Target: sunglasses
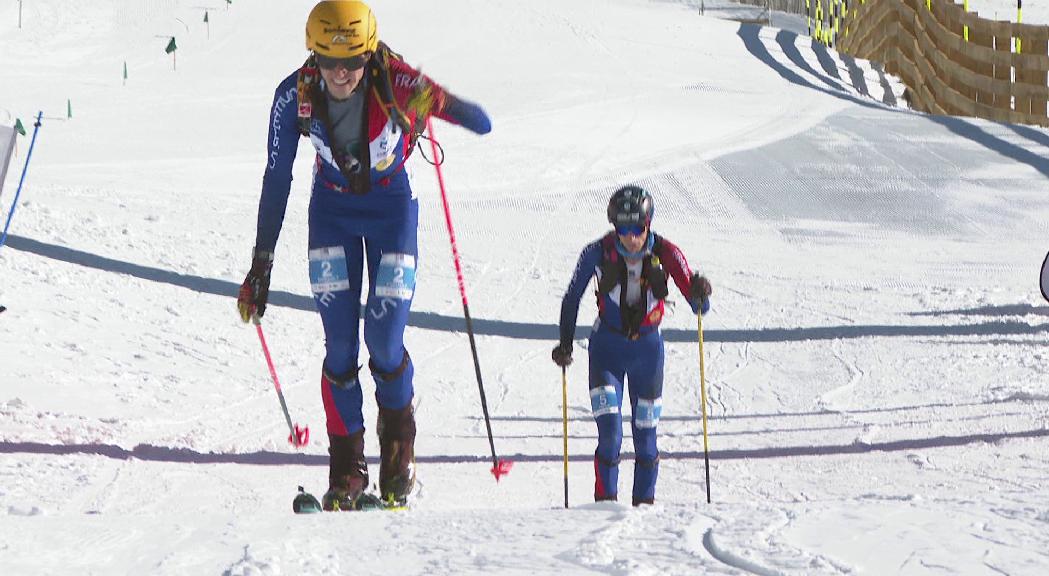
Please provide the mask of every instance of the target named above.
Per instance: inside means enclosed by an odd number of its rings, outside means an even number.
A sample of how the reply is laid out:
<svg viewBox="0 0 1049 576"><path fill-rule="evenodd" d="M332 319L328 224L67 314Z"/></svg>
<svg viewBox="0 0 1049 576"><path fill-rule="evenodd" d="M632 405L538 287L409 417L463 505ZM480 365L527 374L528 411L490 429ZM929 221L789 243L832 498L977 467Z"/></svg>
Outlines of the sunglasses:
<svg viewBox="0 0 1049 576"><path fill-rule="evenodd" d="M639 236L643 234L646 228L645 226L638 224L633 225L619 225L615 227L616 233L622 236Z"/></svg>
<svg viewBox="0 0 1049 576"><path fill-rule="evenodd" d="M332 70L340 66L351 72L358 70L364 67L367 61L367 55L363 54L348 58L336 58L318 54L315 57L317 65L321 68L327 70Z"/></svg>

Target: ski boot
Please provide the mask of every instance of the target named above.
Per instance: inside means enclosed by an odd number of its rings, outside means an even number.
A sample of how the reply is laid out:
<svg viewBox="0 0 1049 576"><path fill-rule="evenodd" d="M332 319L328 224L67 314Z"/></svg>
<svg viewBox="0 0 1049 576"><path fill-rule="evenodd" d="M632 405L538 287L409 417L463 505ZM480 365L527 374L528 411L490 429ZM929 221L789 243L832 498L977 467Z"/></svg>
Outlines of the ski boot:
<svg viewBox="0 0 1049 576"><path fill-rule="evenodd" d="M413 407L410 403L404 408L395 410L379 407L377 427L380 444L381 461L379 485L381 498L387 506L405 506L415 484L414 449L414 442L416 434L416 426Z"/></svg>
<svg viewBox="0 0 1049 576"><path fill-rule="evenodd" d="M330 444L329 450L330 458L329 488L322 498L322 508L326 511L350 511L382 508L382 503L375 496L365 492L369 481L366 461L364 457L364 429L347 436L340 436L329 434Z"/></svg>

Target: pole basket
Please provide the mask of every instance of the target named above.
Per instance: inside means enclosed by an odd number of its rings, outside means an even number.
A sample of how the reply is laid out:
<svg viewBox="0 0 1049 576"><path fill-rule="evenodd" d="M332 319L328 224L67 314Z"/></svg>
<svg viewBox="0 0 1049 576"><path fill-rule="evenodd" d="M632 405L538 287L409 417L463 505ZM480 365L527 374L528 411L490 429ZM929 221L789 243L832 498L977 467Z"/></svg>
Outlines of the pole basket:
<svg viewBox="0 0 1049 576"><path fill-rule="evenodd" d="M501 476L509 474L510 471L513 466L513 462L509 460L498 460L495 466L490 470L497 482L501 479Z"/></svg>
<svg viewBox="0 0 1049 576"><path fill-rule="evenodd" d="M308 426L300 427L297 423L293 427L293 431L289 435L288 440L291 445L296 448L303 448L307 446L309 442L310 434Z"/></svg>

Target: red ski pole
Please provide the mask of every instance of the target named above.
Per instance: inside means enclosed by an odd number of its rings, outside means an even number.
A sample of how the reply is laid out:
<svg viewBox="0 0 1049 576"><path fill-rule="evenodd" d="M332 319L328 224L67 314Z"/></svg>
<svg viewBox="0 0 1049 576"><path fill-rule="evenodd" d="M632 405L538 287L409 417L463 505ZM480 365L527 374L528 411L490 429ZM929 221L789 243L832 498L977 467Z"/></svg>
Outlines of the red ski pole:
<svg viewBox="0 0 1049 576"><path fill-rule="evenodd" d="M260 318L253 313L252 319L255 326L265 357L280 403L285 418L289 429L288 442L298 449L307 446L309 439L309 430L308 426L300 428L299 424L293 424L285 401L279 381L261 326Z"/></svg>
<svg viewBox="0 0 1049 576"><path fill-rule="evenodd" d="M490 420L475 341L460 261L454 229L453 225L440 161L438 161L438 149L431 121L427 118L427 127L439 185L446 223L449 234L459 289L461 295L468 335L480 396L481 403L491 450L493 466L491 471L498 483L502 475L508 474L514 462L507 460L499 460L496 454Z"/></svg>

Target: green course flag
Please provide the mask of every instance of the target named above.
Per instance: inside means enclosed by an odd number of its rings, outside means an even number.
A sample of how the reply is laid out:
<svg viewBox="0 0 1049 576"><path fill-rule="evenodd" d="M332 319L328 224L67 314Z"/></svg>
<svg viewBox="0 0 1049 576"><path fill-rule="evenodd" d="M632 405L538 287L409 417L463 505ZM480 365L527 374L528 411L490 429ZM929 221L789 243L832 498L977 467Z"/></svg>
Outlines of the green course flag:
<svg viewBox="0 0 1049 576"><path fill-rule="evenodd" d="M205 13L203 21L205 23L209 23L209 16L208 11L205 11Z"/></svg>
<svg viewBox="0 0 1049 576"><path fill-rule="evenodd" d="M67 118L72 118L72 116L71 99L67 99Z"/></svg>
<svg viewBox="0 0 1049 576"><path fill-rule="evenodd" d="M123 79L125 83L128 77L128 71L126 61L124 61L123 68Z"/></svg>
<svg viewBox="0 0 1049 576"><path fill-rule="evenodd" d="M171 37L171 38L165 49L166 54L171 54L177 50L177 46L176 44L175 37Z"/></svg>
<svg viewBox="0 0 1049 576"><path fill-rule="evenodd" d="M17 132L23 136L25 136L26 132L24 127L20 120L21 119L16 119L16 122L14 127Z"/></svg>

